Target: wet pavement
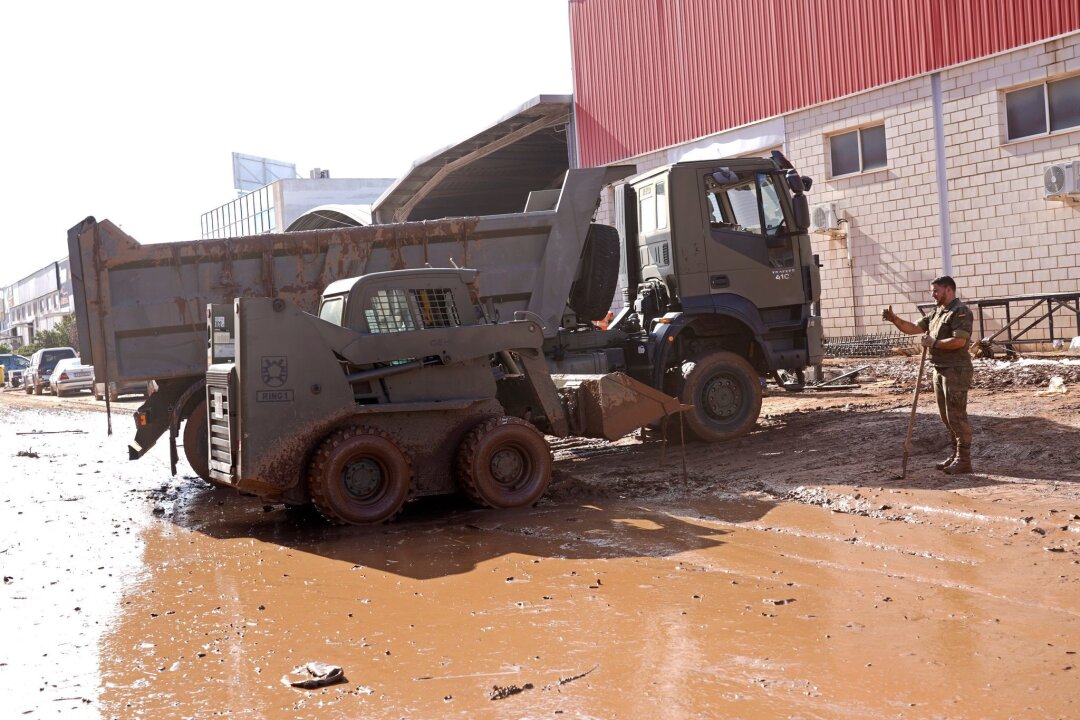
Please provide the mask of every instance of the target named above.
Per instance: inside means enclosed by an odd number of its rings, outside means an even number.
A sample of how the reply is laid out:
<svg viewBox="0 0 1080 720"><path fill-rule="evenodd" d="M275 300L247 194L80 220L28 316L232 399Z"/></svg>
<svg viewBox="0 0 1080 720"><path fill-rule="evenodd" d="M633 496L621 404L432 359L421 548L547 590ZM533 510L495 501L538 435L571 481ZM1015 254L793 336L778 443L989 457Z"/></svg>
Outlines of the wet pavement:
<svg viewBox="0 0 1080 720"><path fill-rule="evenodd" d="M115 436L106 437L104 415L71 405L28 405L0 396L0 455L5 467L0 510L0 555L5 583L0 602L5 641L0 647L0 685L7 699L3 717L172 718L503 718L867 718L1076 717L1080 639L1080 506L1074 493L1033 495L987 480L959 492L909 484L842 482L843 466L797 451L800 437L821 429L793 422L768 455L752 443L735 450L692 450L693 493L680 493L681 473L670 449L664 465L657 446L627 448L622 454L650 467L669 491L642 500L620 490L610 474L622 456L618 450L590 459L563 457L555 464L563 489L534 509L498 512L474 510L457 499L416 502L393 524L369 529L329 527L305 513L263 504L190 477L169 478L164 447L137 462L126 462L127 418L114 416ZM775 461L778 453L818 480L784 496L739 492L719 479L703 490L700 477L748 460ZM311 660L342 666L347 682L310 691L287 687L281 677ZM566 484L588 473L617 487L607 493L567 493Z"/></svg>

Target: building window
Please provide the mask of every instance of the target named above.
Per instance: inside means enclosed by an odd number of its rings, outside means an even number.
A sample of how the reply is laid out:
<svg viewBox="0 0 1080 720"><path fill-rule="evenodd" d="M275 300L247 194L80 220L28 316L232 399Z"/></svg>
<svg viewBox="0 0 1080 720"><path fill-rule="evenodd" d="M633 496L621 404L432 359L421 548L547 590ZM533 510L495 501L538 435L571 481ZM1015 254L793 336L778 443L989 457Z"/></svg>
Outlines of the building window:
<svg viewBox="0 0 1080 720"><path fill-rule="evenodd" d="M858 173L885 167L887 163L885 132L885 126L883 124L830 136L829 141L831 156L831 173L833 177Z"/></svg>
<svg viewBox="0 0 1080 720"><path fill-rule="evenodd" d="M1080 75L1040 84L1005 93L1007 132L1007 139L1011 140L1080 127Z"/></svg>

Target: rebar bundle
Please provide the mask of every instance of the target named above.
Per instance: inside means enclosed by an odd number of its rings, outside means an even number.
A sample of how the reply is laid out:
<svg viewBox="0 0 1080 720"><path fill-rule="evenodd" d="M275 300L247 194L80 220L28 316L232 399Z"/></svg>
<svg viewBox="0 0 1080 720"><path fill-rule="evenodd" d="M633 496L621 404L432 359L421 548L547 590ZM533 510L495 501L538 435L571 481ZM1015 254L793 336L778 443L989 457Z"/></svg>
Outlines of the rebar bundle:
<svg viewBox="0 0 1080 720"><path fill-rule="evenodd" d="M824 339L825 357L836 358L881 357L899 354L917 354L917 342L918 336L910 336L896 332L855 336L847 336Z"/></svg>

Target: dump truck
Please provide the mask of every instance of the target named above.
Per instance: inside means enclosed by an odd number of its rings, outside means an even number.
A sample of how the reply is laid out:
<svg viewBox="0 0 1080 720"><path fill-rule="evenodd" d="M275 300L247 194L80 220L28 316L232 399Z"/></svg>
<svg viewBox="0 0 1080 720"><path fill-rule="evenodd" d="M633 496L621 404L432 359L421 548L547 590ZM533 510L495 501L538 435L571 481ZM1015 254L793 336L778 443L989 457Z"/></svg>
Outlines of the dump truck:
<svg viewBox="0 0 1080 720"><path fill-rule="evenodd" d="M539 346L495 342L486 361L504 387L519 384L531 365L534 384L541 371L530 358L537 352L553 383L563 377L617 375L635 397L643 386L677 400L688 430L705 441L722 441L748 432L760 412L763 379L821 361L821 323L811 310L819 295L818 264L807 235L809 178L801 177L778 152L773 157L696 161L665 166L625 181L635 170L628 166L569 170L560 188L532 193L521 213L175 243L141 245L107 221L86 220L68 231L74 301L82 353L105 383L154 380L159 388L135 413L136 429L128 457L139 458L168 431L174 473L181 425L185 456L199 476L220 482L211 471L212 422L230 395L209 396L215 366L242 363L244 305L278 304L291 313L325 314L333 304L335 282L406 270L473 270L470 302L456 307L484 319L475 332L534 326ZM343 377L425 361L427 354L354 363L330 344ZM593 222L603 189L617 183L615 228ZM622 310L601 331L594 323L608 315L621 265L627 289ZM488 391L480 395L503 406L491 418L537 413L535 405L508 407ZM242 414L230 431L242 464L249 437ZM359 413L381 403L343 380ZM360 334L370 346L390 347L389 332ZM310 491L294 476L290 500L302 500ZM255 492L269 497L286 495L279 481ZM250 374L238 382L241 389L258 384ZM265 371L273 379L282 367L270 362ZM367 380L385 386L391 376L376 375ZM315 451L315 446L295 449L296 458ZM266 409L278 403L272 394L263 396ZM447 328L418 328L417 336ZM558 412L544 407L549 425ZM255 392L292 389L266 385ZM264 357L295 357L296 351ZM359 325L342 331L370 331Z"/></svg>

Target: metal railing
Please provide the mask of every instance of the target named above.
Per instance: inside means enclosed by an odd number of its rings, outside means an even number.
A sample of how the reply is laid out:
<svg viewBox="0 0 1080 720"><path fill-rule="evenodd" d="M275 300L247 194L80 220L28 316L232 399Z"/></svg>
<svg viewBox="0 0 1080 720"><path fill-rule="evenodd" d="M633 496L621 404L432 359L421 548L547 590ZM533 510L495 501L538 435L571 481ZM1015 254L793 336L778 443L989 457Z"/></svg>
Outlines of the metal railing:
<svg viewBox="0 0 1080 720"><path fill-rule="evenodd" d="M1033 344L1052 344L1055 340L1067 341L1075 336L1080 336L1080 292L1012 296L963 301L965 305L976 310L978 324L973 339L985 348L994 345L1003 345L1010 350L1014 345ZM987 324L989 316L997 316L1003 312L1005 318L991 317L995 324L1004 322L1000 328L988 335ZM924 314L933 308L934 304L917 305Z"/></svg>

